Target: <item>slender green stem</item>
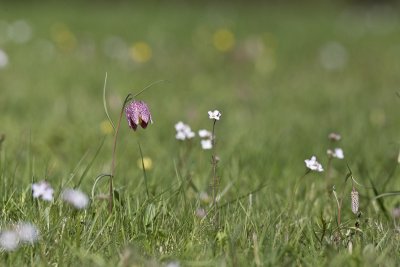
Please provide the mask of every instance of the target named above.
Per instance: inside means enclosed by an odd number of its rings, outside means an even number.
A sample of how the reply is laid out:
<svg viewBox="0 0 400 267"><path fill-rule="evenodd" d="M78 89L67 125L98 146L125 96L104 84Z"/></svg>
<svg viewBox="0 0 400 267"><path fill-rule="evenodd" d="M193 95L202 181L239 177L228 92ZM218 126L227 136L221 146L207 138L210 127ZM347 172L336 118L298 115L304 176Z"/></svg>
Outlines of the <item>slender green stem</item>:
<svg viewBox="0 0 400 267"><path fill-rule="evenodd" d="M109 210L111 214L113 207L113 181L115 170L116 152L117 142L117 138L120 127L121 122L124 111L125 106L129 100L133 97L129 93L125 99L125 100L121 109L121 110L117 126L115 130L113 147L112 158L111 171L110 175L109 192Z"/></svg>
<svg viewBox="0 0 400 267"><path fill-rule="evenodd" d="M149 198L149 193L147 181L147 178L145 166L143 158L143 155L141 147L140 142L138 142L139 149L141 158L143 173L145 186L146 190L147 198Z"/></svg>
<svg viewBox="0 0 400 267"><path fill-rule="evenodd" d="M217 196L218 198L218 184L217 169L218 159L216 154L215 127L217 119L214 119L213 123L212 134L212 171L213 179L212 183L213 183L212 187L213 201L213 209L215 210L215 214L214 221L215 227L219 228L219 214Z"/></svg>

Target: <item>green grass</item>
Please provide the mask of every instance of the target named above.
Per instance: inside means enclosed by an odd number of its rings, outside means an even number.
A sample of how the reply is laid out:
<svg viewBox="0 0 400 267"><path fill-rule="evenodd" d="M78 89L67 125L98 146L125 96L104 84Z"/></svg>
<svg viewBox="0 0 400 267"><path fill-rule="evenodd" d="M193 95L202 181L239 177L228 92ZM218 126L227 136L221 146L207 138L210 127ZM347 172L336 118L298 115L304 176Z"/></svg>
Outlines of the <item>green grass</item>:
<svg viewBox="0 0 400 267"><path fill-rule="evenodd" d="M41 237L36 244L22 247L13 252L0 252L0 266L156 266L176 261L183 266L394 266L400 259L398 221L391 217L391 210L399 204L398 196L385 198L379 203L372 198L377 194L400 189L397 157L399 152L399 87L400 23L395 17L398 7L390 9L366 6L304 6L252 4L173 3L167 4L131 4L123 2L115 4L1 4L0 21L11 23L19 19L25 19L33 29L32 39L26 43L0 42L0 48L8 54L9 65L0 70L0 134L6 134L0 152L0 229L4 230L16 221L30 221L39 227ZM128 93L135 93L154 81L167 79L139 96L150 105L154 122L145 130L131 131L123 120L119 135L114 185L118 193L113 214L108 213L107 202L94 198L87 210L77 211L62 202L59 195L64 187L78 187L90 196L97 175L110 173L113 137L101 132L100 123L107 119L102 102L103 81L107 71L107 98L110 115L116 123L123 100ZM195 130L213 127L206 111L219 108L223 115L216 127L220 191L227 189L220 201L220 227L217 231L213 220L196 218L195 211L200 207L213 211L201 201L194 187L200 191L208 191L211 180L211 152L202 150L198 138L186 144L175 140L174 124L182 119ZM333 176L329 182L343 199L341 226L338 232L336 200L326 192L326 173L311 173L299 180L305 171L304 160L315 154L326 169L329 132L339 132L343 138L338 145L344 149L345 160L333 160ZM142 40L152 48L152 57L147 63L136 63L127 55L121 60L109 58L103 51L104 41L111 36L119 36L129 46ZM322 67L319 58L321 48L333 40L345 47L348 56L346 66L330 72ZM32 199L31 184L46 178L56 190L54 204ZM358 182L367 187L357 186L360 196L359 231L354 226L357 219L350 209L351 181L345 182L348 164ZM236 36L233 50L222 54L213 45L213 34L219 29L228 29ZM137 163L140 158L138 140L145 156L152 159L153 167L147 174L150 197L146 196L143 174ZM107 177L96 185L95 194L107 193ZM63 32L72 45L56 42L59 31ZM261 44L263 52L251 55ZM293 194L297 181L299 185L298 194ZM0 26L0 41L5 39ZM351 254L348 247L350 240L353 247Z"/></svg>

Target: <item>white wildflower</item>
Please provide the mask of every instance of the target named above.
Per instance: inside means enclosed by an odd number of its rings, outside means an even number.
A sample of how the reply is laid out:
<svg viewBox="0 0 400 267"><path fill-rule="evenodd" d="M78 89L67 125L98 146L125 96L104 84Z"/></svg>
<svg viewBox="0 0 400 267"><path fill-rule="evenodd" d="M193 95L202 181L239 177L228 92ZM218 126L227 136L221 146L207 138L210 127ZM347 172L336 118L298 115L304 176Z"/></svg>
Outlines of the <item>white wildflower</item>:
<svg viewBox="0 0 400 267"><path fill-rule="evenodd" d="M212 141L209 139L205 139L207 140L201 140L201 143L202 149L207 150L212 149Z"/></svg>
<svg viewBox="0 0 400 267"><path fill-rule="evenodd" d="M20 241L28 243L33 243L38 240L39 234L39 232L35 225L25 222L22 222L18 223L15 229L15 233L16 232L18 236Z"/></svg>
<svg viewBox="0 0 400 267"><path fill-rule="evenodd" d="M182 123L184 122L179 121L176 125L175 123L175 128L177 132L175 137L176 137L177 140L182 140L191 139L195 137L195 134L191 129L189 125Z"/></svg>
<svg viewBox="0 0 400 267"><path fill-rule="evenodd" d="M0 247L7 251L12 251L18 248L19 242L19 237L17 233L13 231L7 230L8 231L3 231L0 235Z"/></svg>
<svg viewBox="0 0 400 267"><path fill-rule="evenodd" d="M196 210L195 215L199 218L201 219L205 217L206 217L207 214L204 208L199 208L197 209Z"/></svg>
<svg viewBox="0 0 400 267"><path fill-rule="evenodd" d="M340 148L335 148L334 150L328 149L327 152L328 156L335 157L333 158L343 159L344 157L344 153L342 149Z"/></svg>
<svg viewBox="0 0 400 267"><path fill-rule="evenodd" d="M310 170L319 171L317 172L322 172L323 170L322 165L317 161L315 156L312 156L310 160L306 159L305 161L306 167L310 169Z"/></svg>
<svg viewBox="0 0 400 267"><path fill-rule="evenodd" d="M212 133L210 131L203 129L199 130L198 133L199 137L204 138L211 138Z"/></svg>
<svg viewBox="0 0 400 267"><path fill-rule="evenodd" d="M52 201L53 199L53 195L54 191L50 184L45 181L40 181L42 182L32 184L32 193L34 198L41 198L46 201Z"/></svg>
<svg viewBox="0 0 400 267"><path fill-rule="evenodd" d="M179 122L175 124L175 127L176 131L184 131L184 129L185 129L187 125L185 124L181 121L179 121Z"/></svg>
<svg viewBox="0 0 400 267"><path fill-rule="evenodd" d="M83 209L87 207L89 203L89 199L87 195L79 190L69 189L67 189L63 191L62 195L62 199L72 205L76 208L79 209Z"/></svg>
<svg viewBox="0 0 400 267"><path fill-rule="evenodd" d="M213 110L215 111L208 111L208 114L210 119L219 120L222 114L217 110Z"/></svg>
<svg viewBox="0 0 400 267"><path fill-rule="evenodd" d="M341 139L341 135L336 133L330 133L328 136L328 138L332 141L340 141Z"/></svg>

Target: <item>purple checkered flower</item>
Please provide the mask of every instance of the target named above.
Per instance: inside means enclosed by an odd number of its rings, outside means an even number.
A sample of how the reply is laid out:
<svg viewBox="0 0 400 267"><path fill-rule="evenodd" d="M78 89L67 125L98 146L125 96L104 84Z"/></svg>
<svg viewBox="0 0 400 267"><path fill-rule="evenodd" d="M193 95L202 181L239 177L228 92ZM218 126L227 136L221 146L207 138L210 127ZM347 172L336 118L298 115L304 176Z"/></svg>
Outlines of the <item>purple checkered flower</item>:
<svg viewBox="0 0 400 267"><path fill-rule="evenodd" d="M128 104L125 108L126 118L127 118L129 127L136 131L136 130L139 124L142 128L146 128L148 124L153 122L152 121L151 114L148 107L146 103L142 101L136 101L134 100Z"/></svg>

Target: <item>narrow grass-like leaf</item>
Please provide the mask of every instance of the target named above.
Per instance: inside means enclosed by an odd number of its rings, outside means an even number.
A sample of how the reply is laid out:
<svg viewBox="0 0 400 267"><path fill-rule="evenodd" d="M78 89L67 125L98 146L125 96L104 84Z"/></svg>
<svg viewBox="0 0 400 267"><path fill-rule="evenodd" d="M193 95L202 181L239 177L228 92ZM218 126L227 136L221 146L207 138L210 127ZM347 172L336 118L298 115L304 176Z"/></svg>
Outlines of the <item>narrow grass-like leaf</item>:
<svg viewBox="0 0 400 267"><path fill-rule="evenodd" d="M108 120L113 128L113 129L115 133L115 126L110 116L107 108L106 95L106 89L107 77L107 73L106 71L105 77L103 89L103 104L106 115L108 119Z"/></svg>

